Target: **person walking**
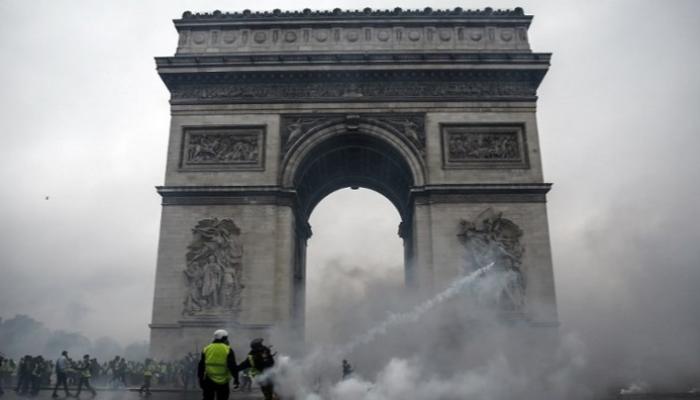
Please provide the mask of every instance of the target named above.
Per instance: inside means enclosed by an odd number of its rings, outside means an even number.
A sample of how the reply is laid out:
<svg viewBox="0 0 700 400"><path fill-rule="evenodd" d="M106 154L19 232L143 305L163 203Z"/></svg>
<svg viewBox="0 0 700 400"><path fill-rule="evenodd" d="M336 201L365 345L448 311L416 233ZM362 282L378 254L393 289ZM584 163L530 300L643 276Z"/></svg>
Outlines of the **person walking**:
<svg viewBox="0 0 700 400"><path fill-rule="evenodd" d="M5 361L4 354L0 353L0 397L5 394L2 386L4 378L5 372Z"/></svg>
<svg viewBox="0 0 700 400"><path fill-rule="evenodd" d="M20 361L17 370L17 382L15 390L18 394L23 395L29 394L30 385L31 379L31 373L33 369L33 358L29 355L25 355Z"/></svg>
<svg viewBox="0 0 700 400"><path fill-rule="evenodd" d="M203 392L203 400L228 400L230 392L229 385L232 378L234 382L234 389L238 388L239 384L238 371L234 352L231 348L228 339L228 332L222 329L220 329L214 332L214 338L212 342L203 349L198 366L198 374L199 384Z"/></svg>
<svg viewBox="0 0 700 400"><path fill-rule="evenodd" d="M80 374L77 391L75 395L76 398L79 397L83 386L92 393L93 398L97 394L94 388L90 384L90 379L91 375L90 368L91 364L89 355L87 353L83 358L82 362L80 362L77 368Z"/></svg>
<svg viewBox="0 0 700 400"><path fill-rule="evenodd" d="M259 384L265 400L271 400L275 398L273 377L264 372L274 366L274 355L269 347L265 346L262 338L255 338L250 345L251 349L246 360L241 363L237 368L240 370L250 369L250 373L253 379Z"/></svg>
<svg viewBox="0 0 700 400"><path fill-rule="evenodd" d="M46 363L42 356L36 356L33 361L33 367L31 371L30 382L30 395L34 396L38 395L41 388L42 380L45 374L46 370Z"/></svg>
<svg viewBox="0 0 700 400"><path fill-rule="evenodd" d="M67 379L67 370L69 366L68 352L64 350L61 354L61 356L57 359L55 367L56 381L52 395L53 399L58 397L57 391L59 386L63 385L64 392L66 397L69 397L70 395L68 388Z"/></svg>
<svg viewBox="0 0 700 400"><path fill-rule="evenodd" d="M343 359L342 362L342 379L344 380L349 378L353 373L353 369L351 365L347 360Z"/></svg>
<svg viewBox="0 0 700 400"><path fill-rule="evenodd" d="M146 358L143 373L143 383L139 390L139 395L143 395L145 393L146 396L150 396L151 394L150 388L153 375L155 367L154 368L153 362L150 358Z"/></svg>

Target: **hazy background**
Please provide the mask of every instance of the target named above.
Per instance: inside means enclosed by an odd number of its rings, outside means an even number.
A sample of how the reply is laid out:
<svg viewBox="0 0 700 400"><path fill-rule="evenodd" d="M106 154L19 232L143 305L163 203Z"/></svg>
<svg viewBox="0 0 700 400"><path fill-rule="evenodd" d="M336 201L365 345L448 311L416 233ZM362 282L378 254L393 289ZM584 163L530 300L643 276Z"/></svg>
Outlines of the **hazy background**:
<svg viewBox="0 0 700 400"><path fill-rule="evenodd" d="M300 3L259 0L254 9L411 8L484 8L523 8L535 17L529 32L533 51L553 52L552 67L539 90L538 117L546 181L555 183L547 203L562 331L577 333L589 357L619 374L665 376L700 371L700 245L700 163L696 157L700 148L700 1L498 1L482 2L422 1L358 3L345 1ZM0 1L0 55L0 181L3 185L0 200L0 316L5 320L24 313L43 323L45 330L79 332L93 341L108 335L121 346L148 339L160 212L159 198L153 188L163 182L169 119L168 93L155 71L153 57L174 54L177 37L171 21L185 11L236 11L241 3L226 1ZM361 304L371 286L400 287L402 250L397 234L398 216L388 201L373 192L344 190L327 197L311 216L314 235L309 244L309 309L324 313Z"/></svg>

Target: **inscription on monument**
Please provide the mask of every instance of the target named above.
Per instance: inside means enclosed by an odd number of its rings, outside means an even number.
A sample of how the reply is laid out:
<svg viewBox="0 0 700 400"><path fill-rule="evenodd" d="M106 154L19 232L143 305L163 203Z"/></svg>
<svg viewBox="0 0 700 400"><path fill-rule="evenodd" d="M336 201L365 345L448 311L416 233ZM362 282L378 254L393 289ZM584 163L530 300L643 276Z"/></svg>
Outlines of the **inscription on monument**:
<svg viewBox="0 0 700 400"><path fill-rule="evenodd" d="M528 166L523 127L518 125L508 126L447 125L442 125L443 156L443 168L488 168L492 167L513 168L527 168Z"/></svg>
<svg viewBox="0 0 700 400"><path fill-rule="evenodd" d="M496 212L491 208L487 208L472 221L460 220L458 238L465 248L465 273L469 273L493 263L493 270L505 273L506 277L496 301L498 306L505 311L519 311L523 308L525 301L525 283L521 268L524 249L520 242L524 232L512 221L502 217L502 213Z"/></svg>
<svg viewBox="0 0 700 400"><path fill-rule="evenodd" d="M261 126L253 127L234 127L188 127L184 129L181 168L189 170L250 169L264 169L263 151L264 147L264 136L265 128Z"/></svg>
<svg viewBox="0 0 700 400"><path fill-rule="evenodd" d="M210 218L201 220L192 230L193 238L186 255L187 268L183 271L187 289L183 310L183 315L195 316L202 315L219 315L223 313L239 312L241 300L241 293L245 286L242 281L242 262L243 248L240 242L240 230L231 219Z"/></svg>

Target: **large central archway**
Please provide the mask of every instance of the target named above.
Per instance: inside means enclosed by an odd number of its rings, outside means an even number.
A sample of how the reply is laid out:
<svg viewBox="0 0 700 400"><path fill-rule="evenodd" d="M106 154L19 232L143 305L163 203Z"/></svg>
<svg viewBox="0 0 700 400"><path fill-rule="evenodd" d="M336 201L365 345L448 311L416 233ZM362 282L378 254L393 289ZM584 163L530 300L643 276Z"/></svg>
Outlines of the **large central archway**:
<svg viewBox="0 0 700 400"><path fill-rule="evenodd" d="M363 187L374 190L384 195L395 205L403 219L408 217L410 189L414 184L414 179L409 166L399 153L384 141L371 136L358 133L349 133L332 137L314 147L306 156L296 169L294 176L294 185L296 189L299 203L299 216L307 219L315 206L326 196L336 190L347 187Z"/></svg>
<svg viewBox="0 0 700 400"><path fill-rule="evenodd" d="M422 184L424 180L424 167L420 159L420 153L411 138L374 119L352 115L339 117L328 116L303 129L291 130L287 140L294 140L283 160L281 175L281 185L296 190L295 212L297 231L295 247L295 293L294 318L301 327L304 320L305 298L306 256L307 242L313 232L308 220L315 206L327 196L339 189L361 187L373 190L383 195L396 207L401 219L397 232L404 242L404 267L406 284L410 286L412 279L412 203L411 188Z"/></svg>

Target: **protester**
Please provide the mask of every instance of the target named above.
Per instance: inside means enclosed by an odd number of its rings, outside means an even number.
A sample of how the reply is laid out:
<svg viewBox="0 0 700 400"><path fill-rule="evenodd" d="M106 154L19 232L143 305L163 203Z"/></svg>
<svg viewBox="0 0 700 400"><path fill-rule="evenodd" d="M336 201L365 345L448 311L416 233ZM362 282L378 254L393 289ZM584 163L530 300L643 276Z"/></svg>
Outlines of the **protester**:
<svg viewBox="0 0 700 400"><path fill-rule="evenodd" d="M272 400L274 397L274 384L273 377L264 372L274 366L274 355L269 347L265 346L262 338L257 338L252 341L250 345L251 349L246 360L241 363L238 367L239 370L244 370L250 368L250 372L253 379L257 381L266 400Z"/></svg>
<svg viewBox="0 0 700 400"><path fill-rule="evenodd" d="M0 353L0 373L2 373L2 375L0 375L0 398L3 394L4 396L4 391L2 387L4 378L4 370L3 368L5 364L5 361L4 354Z"/></svg>
<svg viewBox="0 0 700 400"><path fill-rule="evenodd" d="M350 377L354 371L351 365L347 360L343 359L342 362L342 379L344 380Z"/></svg>
<svg viewBox="0 0 700 400"><path fill-rule="evenodd" d="M79 397L83 386L92 393L93 398L97 394L95 390L90 384L91 373L90 372L90 359L87 353L83 358L82 362L80 362L77 368L80 374L80 379L78 383L77 393L76 391L75 397Z"/></svg>
<svg viewBox="0 0 700 400"><path fill-rule="evenodd" d="M52 397L54 398L58 397L57 391L59 386L63 385L64 392L66 397L69 397L70 395L68 388L67 377L67 371L70 366L70 363L68 357L68 352L64 350L61 355L57 360L55 365L56 381L53 392Z"/></svg>
<svg viewBox="0 0 700 400"><path fill-rule="evenodd" d="M147 397L151 395L150 386L151 388L151 382L153 374L155 368L151 359L145 359L145 365L143 371L143 383L139 390L139 394L141 395L145 393Z"/></svg>
<svg viewBox="0 0 700 400"><path fill-rule="evenodd" d="M214 338L212 342L203 349L200 361L198 367L198 373L199 383L203 393L203 400L228 400L230 392L229 383L233 377L235 390L239 385L238 371L234 352L230 347L228 339L228 332L222 329L220 329L214 332Z"/></svg>
<svg viewBox="0 0 700 400"><path fill-rule="evenodd" d="M46 370L46 363L41 355L33 358L33 363L32 368L30 374L30 387L31 385L30 394L33 396L37 396L41 388L42 380L45 374Z"/></svg>

